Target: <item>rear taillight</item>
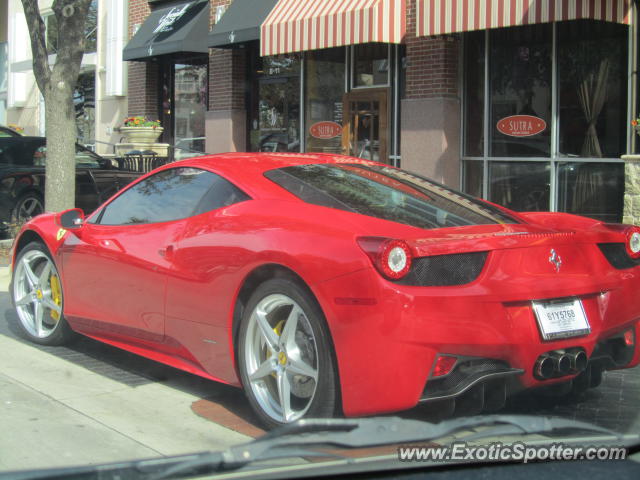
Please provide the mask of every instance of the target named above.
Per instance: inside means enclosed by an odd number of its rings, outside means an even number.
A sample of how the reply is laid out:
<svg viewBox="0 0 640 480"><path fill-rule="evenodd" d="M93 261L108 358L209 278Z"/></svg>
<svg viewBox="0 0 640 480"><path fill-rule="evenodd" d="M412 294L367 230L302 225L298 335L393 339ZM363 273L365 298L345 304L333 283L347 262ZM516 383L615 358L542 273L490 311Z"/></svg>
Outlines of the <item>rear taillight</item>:
<svg viewBox="0 0 640 480"><path fill-rule="evenodd" d="M405 276L411 269L412 253L410 248L407 243L401 240L378 237L362 237L358 239L358 243L363 250L369 257L376 268L383 276L391 280L398 280Z"/></svg>
<svg viewBox="0 0 640 480"><path fill-rule="evenodd" d="M635 226L628 228L626 236L626 245L625 243L626 250L629 256L633 258L640 258L640 228Z"/></svg>

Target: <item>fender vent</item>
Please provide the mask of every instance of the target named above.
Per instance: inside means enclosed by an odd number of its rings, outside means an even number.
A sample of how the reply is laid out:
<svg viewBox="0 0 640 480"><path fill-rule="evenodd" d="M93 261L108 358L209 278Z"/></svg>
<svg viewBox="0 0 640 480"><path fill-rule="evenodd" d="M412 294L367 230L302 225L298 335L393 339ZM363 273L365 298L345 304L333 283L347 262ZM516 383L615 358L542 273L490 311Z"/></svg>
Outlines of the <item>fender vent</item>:
<svg viewBox="0 0 640 480"><path fill-rule="evenodd" d="M627 254L624 243L600 243L598 246L610 264L617 269L628 269L640 265L640 259L633 259Z"/></svg>
<svg viewBox="0 0 640 480"><path fill-rule="evenodd" d="M453 254L414 258L410 272L403 278L395 283L411 286L455 286L470 283L478 277L482 270L485 264L488 252L471 252L473 253Z"/></svg>

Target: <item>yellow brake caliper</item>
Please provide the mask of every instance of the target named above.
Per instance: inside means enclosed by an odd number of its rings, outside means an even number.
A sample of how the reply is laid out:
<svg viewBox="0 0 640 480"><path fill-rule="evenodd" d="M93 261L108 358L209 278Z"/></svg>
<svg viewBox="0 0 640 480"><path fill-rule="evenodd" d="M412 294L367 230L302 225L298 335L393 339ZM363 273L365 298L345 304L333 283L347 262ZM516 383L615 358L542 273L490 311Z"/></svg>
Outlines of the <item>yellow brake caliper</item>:
<svg viewBox="0 0 640 480"><path fill-rule="evenodd" d="M61 306L62 300L62 295L60 283L59 279L57 275L51 275L50 279L51 295L53 301L56 305ZM52 309L50 311L50 315L54 320L58 321L60 318L60 313Z"/></svg>
<svg viewBox="0 0 640 480"><path fill-rule="evenodd" d="M273 330L280 338L282 331L285 321L286 320L281 320L281 321L277 323ZM268 350L266 353L266 359L270 358L271 354ZM271 376L275 378L277 373L273 372L272 371Z"/></svg>

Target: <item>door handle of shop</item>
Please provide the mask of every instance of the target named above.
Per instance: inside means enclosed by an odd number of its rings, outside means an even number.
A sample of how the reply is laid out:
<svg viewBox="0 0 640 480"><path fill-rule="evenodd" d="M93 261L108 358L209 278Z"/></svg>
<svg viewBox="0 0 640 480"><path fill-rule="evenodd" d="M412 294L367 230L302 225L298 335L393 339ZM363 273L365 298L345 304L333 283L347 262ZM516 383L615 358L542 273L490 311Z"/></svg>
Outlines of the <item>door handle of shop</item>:
<svg viewBox="0 0 640 480"><path fill-rule="evenodd" d="M168 245L167 247L159 249L158 251L159 255L163 257L168 260L172 258L174 251L174 246L172 245Z"/></svg>

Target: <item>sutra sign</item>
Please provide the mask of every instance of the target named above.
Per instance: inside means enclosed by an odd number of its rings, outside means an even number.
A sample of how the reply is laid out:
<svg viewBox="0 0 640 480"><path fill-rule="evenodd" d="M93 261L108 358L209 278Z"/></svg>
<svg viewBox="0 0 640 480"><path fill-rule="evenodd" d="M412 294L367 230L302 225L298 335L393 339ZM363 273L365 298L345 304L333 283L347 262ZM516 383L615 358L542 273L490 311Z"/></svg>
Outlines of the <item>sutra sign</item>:
<svg viewBox="0 0 640 480"><path fill-rule="evenodd" d="M529 115L514 115L512 116L506 117L498 121L497 126L498 131L506 135L514 137L523 137L536 135L542 132L546 129L546 122L542 119L538 117Z"/></svg>

